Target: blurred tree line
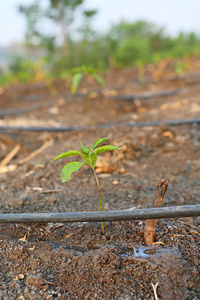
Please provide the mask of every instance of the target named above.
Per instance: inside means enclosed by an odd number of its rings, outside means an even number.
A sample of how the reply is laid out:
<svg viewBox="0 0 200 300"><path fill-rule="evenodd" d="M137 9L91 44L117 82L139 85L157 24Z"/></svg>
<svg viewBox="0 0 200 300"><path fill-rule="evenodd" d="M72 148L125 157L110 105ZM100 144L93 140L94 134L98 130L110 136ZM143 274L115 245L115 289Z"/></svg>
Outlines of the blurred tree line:
<svg viewBox="0 0 200 300"><path fill-rule="evenodd" d="M27 81L40 79L44 76L62 77L66 77L69 70L77 66L84 65L92 65L101 71L110 68L121 68L127 66L137 65L139 66L148 63L153 63L165 58L182 57L186 55L196 55L200 54L200 37L194 33L181 33L176 37L171 37L167 35L164 29L154 24L144 21L131 22L121 21L117 24L112 25L110 29L105 33L96 32L92 27L92 22L98 12L95 10L86 10L84 0L48 0L45 7L44 1L34 0L31 5L19 5L19 11L26 21L26 30L24 46L29 54L27 58L23 56L13 56L10 61L10 72L0 75L0 83L5 83L10 81L13 76L18 77L18 81Z"/></svg>

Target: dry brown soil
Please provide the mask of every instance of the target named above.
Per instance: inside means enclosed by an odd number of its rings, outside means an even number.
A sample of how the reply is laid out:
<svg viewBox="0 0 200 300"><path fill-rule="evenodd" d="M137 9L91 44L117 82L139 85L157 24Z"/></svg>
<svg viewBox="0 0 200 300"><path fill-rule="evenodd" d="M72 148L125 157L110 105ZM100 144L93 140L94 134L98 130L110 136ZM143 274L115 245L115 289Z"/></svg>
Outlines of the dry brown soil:
<svg viewBox="0 0 200 300"><path fill-rule="evenodd" d="M62 152L80 148L80 141L89 146L99 138L109 136L109 143L121 147L122 150L100 155L97 164L97 171L102 192L103 210L115 210L145 208L151 207L155 186L162 179L168 180L169 184L162 206L191 205L200 203L200 130L197 124L174 126L165 126L164 121L168 120L200 118L200 58L187 58L187 71L182 79L177 77L174 71L175 61L165 61L155 66L151 64L145 68L145 83L138 82L137 71L133 68L111 71L103 75L107 85L102 88L90 79L82 84L78 92L82 94L90 90L91 102L82 96L72 99L63 81L56 81L53 86L57 90L52 93L52 88L42 83L13 86L0 91L0 126L46 126L50 127L69 126L93 126L87 129L80 129L69 132L29 131L0 131L0 213L69 212L98 210L98 193L92 173L85 165L64 186L59 179L59 173L64 163L69 162L71 158L52 162L51 159ZM200 298L200 217L195 218L159 220L157 227L155 244L147 247L144 243L144 221L105 222L105 236L101 231L100 223L44 224L0 224L0 299L8 300L13 299L122 299L126 300L137 299L186 299L196 300ZM179 89L177 94L167 97L162 97L139 100L110 100L111 95L149 94ZM150 122L163 121L161 126L131 127L124 126L101 128L97 126L105 123L138 122ZM15 156L6 162L4 159L13 149L17 150ZM18 110L35 106L33 111L25 112ZM157 292L152 290L157 283Z"/></svg>

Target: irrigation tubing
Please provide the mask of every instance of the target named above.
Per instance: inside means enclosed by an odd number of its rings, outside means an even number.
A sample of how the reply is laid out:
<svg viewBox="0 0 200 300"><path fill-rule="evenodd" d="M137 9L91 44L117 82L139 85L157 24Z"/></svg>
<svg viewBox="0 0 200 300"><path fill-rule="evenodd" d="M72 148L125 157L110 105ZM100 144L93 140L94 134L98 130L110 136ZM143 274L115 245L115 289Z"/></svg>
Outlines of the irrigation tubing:
<svg viewBox="0 0 200 300"><path fill-rule="evenodd" d="M181 77L177 75L172 77L167 77L155 80L156 79L151 79L151 78L146 80L142 82L138 82L140 81L138 79L133 81L133 83L140 83L141 85L150 84L156 84L160 82L174 81L182 79L180 80L199 80L200 78L200 73L198 72L196 73L191 73L181 76Z"/></svg>
<svg viewBox="0 0 200 300"><path fill-rule="evenodd" d="M167 97L175 95L181 92L183 90L179 89L175 89L177 90L173 90L156 93L144 94L122 95L116 95L111 97L107 97L107 99L112 100L137 100L135 99L142 100L146 100L152 98Z"/></svg>
<svg viewBox="0 0 200 300"><path fill-rule="evenodd" d="M54 223L61 222L65 223L74 222L85 222L108 221L120 221L125 220L129 221L133 220L152 219L176 218L185 217L200 216L200 205L191 205L189 206L177 206L171 207L153 208L147 209L125 210L114 211L94 212L84 212L62 213L33 213L11 214L0 214L0 223L46 223L50 222Z"/></svg>
<svg viewBox="0 0 200 300"><path fill-rule="evenodd" d="M0 116L12 115L16 115L18 114L30 112L41 109L41 106L39 105L35 105L33 106L20 108L4 109L0 110Z"/></svg>
<svg viewBox="0 0 200 300"><path fill-rule="evenodd" d="M40 95L35 94L29 95L20 95L18 96L18 100L27 101L36 101L42 100L48 96L50 95L47 93L38 94ZM146 84L150 84L154 83L157 84L158 82L169 81L179 80L180 78L179 76L174 76L174 77L159 79L161 80L154 80L148 79L150 80L145 80L144 82L140 83L138 79L133 80L132 83L137 84L145 85ZM104 90L118 90L125 87L125 85L121 85L119 88L119 86L115 86L106 88L102 88L102 87L92 89L88 92L101 92ZM190 73L185 75L181 77L181 79L185 80L188 79L200 79L200 74L199 72L197 73ZM68 95L71 96L70 93L66 92L62 93L55 94L57 98L68 96ZM74 99L75 98L85 97L87 95L84 93L77 93L74 95ZM160 96L161 98L162 96L162 92ZM35 87L38 89L39 89L39 87ZM142 98L137 98L137 99L141 99ZM138 96L140 97L140 95L136 95Z"/></svg>
<svg viewBox="0 0 200 300"><path fill-rule="evenodd" d="M171 126L190 125L197 126L200 122L200 118L196 118L192 119L172 120L159 121L147 122L136 122L138 123L133 122L115 123L111 123L101 124L97 126L79 126L75 127L71 126L56 127L34 126L27 127L19 126L0 126L0 131L6 132L15 131L32 131L39 132L43 131L56 132L66 132L80 130L90 130L99 129L112 128L123 127L121 126L128 127L138 127L155 126L159 126L163 124L165 124Z"/></svg>
<svg viewBox="0 0 200 300"><path fill-rule="evenodd" d="M151 98L155 98L172 96L179 93L183 91L182 89L176 89L178 90L165 91L157 93L144 94L124 95L120 95L109 97L107 97L107 99L112 100L137 100L135 99L143 100L147 100ZM40 109L42 107L39 105L35 105L33 106L32 106L20 108L4 109L0 110L0 116L13 115L22 114L20 113L25 113ZM35 100L40 101L44 99L44 95L32 95L28 96L24 96L28 99L25 100L29 100L31 101ZM86 96L86 93L76 93L73 97L73 99L82 98ZM66 93L60 93L56 95L57 100L61 97L69 96L72 97L69 93L65 92ZM47 102L46 106L49 107L55 104L56 103ZM101 93L101 89L95 89L90 92L96 91ZM25 98L19 97L23 100ZM45 93L45 97L47 97L48 93L47 96ZM115 90L117 89L116 87Z"/></svg>

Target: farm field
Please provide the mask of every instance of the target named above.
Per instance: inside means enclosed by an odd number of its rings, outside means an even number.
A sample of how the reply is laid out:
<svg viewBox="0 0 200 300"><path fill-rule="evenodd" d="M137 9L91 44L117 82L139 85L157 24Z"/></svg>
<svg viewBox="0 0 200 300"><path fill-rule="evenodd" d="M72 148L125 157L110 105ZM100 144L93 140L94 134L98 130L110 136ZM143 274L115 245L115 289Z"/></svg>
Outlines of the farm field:
<svg viewBox="0 0 200 300"><path fill-rule="evenodd" d="M98 193L92 173L85 165L65 184L60 181L59 174L64 163L70 162L74 158L66 158L54 162L50 161L60 153L80 149L80 142L89 147L99 138L110 137L103 145L110 144L122 148L118 151L106 152L99 155L96 168L102 192L102 211L148 208L152 206L153 194L157 184L162 179L169 181L162 207L200 204L200 57L187 58L188 71L178 77L174 71L174 61L167 60L155 65L149 65L145 67L143 80L138 80L137 69L132 68L110 71L102 75L106 84L102 87L92 80L82 81L76 96L72 97L64 81L58 80L50 87L42 83L13 86L0 90L0 213L72 212L97 211L99 206ZM200 216L193 218L169 219L158 221L154 245L148 246L144 245L144 221L105 222L105 235L102 234L100 223L0 224L0 299L7 299L146 299L178 299L200 300ZM152 289L158 283L157 292ZM90 100L86 99L89 90Z"/></svg>

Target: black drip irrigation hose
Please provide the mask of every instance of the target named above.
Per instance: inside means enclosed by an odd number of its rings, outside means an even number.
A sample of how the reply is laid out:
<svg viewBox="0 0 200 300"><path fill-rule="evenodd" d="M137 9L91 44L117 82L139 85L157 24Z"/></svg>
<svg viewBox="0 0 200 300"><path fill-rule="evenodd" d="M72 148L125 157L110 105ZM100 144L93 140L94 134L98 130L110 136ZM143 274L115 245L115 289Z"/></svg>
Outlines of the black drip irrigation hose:
<svg viewBox="0 0 200 300"><path fill-rule="evenodd" d="M125 210L114 211L94 212L84 212L62 213L34 213L12 214L0 214L0 223L48 223L50 222L55 223L84 222L110 221L129 221L134 220L153 219L176 218L185 217L200 216L200 205L192 205L188 206L177 206L171 207L153 208L147 209Z"/></svg>
<svg viewBox="0 0 200 300"><path fill-rule="evenodd" d="M196 119L191 119L173 120L160 121L148 122L140 122L136 123L132 122L121 123L117 123L103 124L98 127L100 128L104 128L119 127L123 126L128 127L137 127L154 126L159 126L165 124L171 126L187 125L191 125L195 126L199 124L200 122L200 118L194 118Z"/></svg>
<svg viewBox="0 0 200 300"><path fill-rule="evenodd" d="M107 99L112 100L147 100L152 98L167 97L172 96L179 93L183 91L182 89L176 89L178 90L167 91L156 93L148 94L144 94L124 95L120 95L109 97L107 97ZM3 109L0 110L0 117L11 115L16 115L29 112L35 111L40 109L43 107L40 105L36 105L32 106L19 108ZM81 98L86 96L86 94L78 94L78 93L73 96L73 99ZM43 104L44 109L45 108L53 106L56 103L50 102L45 103L47 104ZM63 93L56 96L58 98L62 96L67 95L67 93ZM43 100L39 96L37 100Z"/></svg>
<svg viewBox="0 0 200 300"><path fill-rule="evenodd" d="M182 89L176 89L178 90L165 91L157 93L144 94L124 95L120 95L109 97L107 97L107 99L112 100L134 100L138 99L143 100L152 98L165 97L172 96L179 93L183 91ZM4 109L0 110L0 116L8 115L12 115L20 113L23 113L39 109L41 107L38 105L37 105L29 107L12 109ZM49 94L45 94L43 95L38 95L20 96L20 99L17 100L36 101L40 101L47 97L48 95ZM60 97L72 97L71 93L66 92L62 92L64 93L58 93L56 96L57 101ZM86 93L76 93L73 97L73 101L76 99L83 98L88 94ZM93 89L88 93L97 92L102 92L105 90L109 90L109 88L105 89L101 88L96 88L98 89ZM56 103L49 103L48 101L48 106L53 105ZM117 88L112 88L115 90L119 89L119 87L115 87Z"/></svg>
<svg viewBox="0 0 200 300"><path fill-rule="evenodd" d="M16 115L18 114L30 112L41 109L41 106L39 105L35 105L33 106L20 108L4 109L0 110L0 116L12 115Z"/></svg>
<svg viewBox="0 0 200 300"><path fill-rule="evenodd" d="M155 126L159 126L165 124L171 126L190 125L197 126L200 122L200 118L195 118L193 119L171 120L160 121L146 122L141 122L135 123L135 122L113 123L109 123L103 124L96 126L79 126L75 127L71 126L61 127L56 127L32 126L28 127L18 126L0 126L0 131L6 132L15 131L32 131L39 132L43 131L56 132L66 132L80 130L92 130L110 128L116 128L124 126L125 127L138 127Z"/></svg>
<svg viewBox="0 0 200 300"><path fill-rule="evenodd" d="M37 95L38 94L26 95L20 95L18 96L18 100L27 101L37 101L45 99L43 98L49 96L49 93L44 93ZM138 84L142 85L155 83L156 85L158 82L179 80L180 78L179 76L175 76L170 78L165 78L158 80L152 80L150 79L145 81L141 83L138 79L133 80L132 83L134 84ZM102 92L105 90L118 90L125 87L125 84L124 84L120 86L116 86L105 88L100 87L96 88L90 90L89 93L94 92ZM200 73L190 73L192 74L187 74L181 77L181 79L185 80L188 79L200 79ZM61 97L65 97L70 96L71 98L71 94L68 92L64 92L62 93L58 93L56 94L56 98L58 99ZM86 93L77 93L72 97L77 98L81 98L86 96ZM139 95L134 95L137 96L141 96ZM162 98L162 94L161 92L161 96ZM136 98L139 99L141 98Z"/></svg>
<svg viewBox="0 0 200 300"><path fill-rule="evenodd" d="M45 93L43 94L38 94L40 95L35 94L31 95L20 95L18 98L18 100L27 101L41 101L48 97L49 97L49 93ZM61 97L67 97L71 98L72 96L69 92L65 92L61 93L56 93L55 96L53 95L50 95L57 100ZM81 98L86 96L88 94L84 93L75 93L73 96L73 99L77 98Z"/></svg>
<svg viewBox="0 0 200 300"><path fill-rule="evenodd" d="M181 92L183 90L181 89L177 89L175 90L167 91L156 93L146 94L142 94L124 95L118 95L110 97L107 97L107 99L112 100L145 100L152 98L167 97L169 97L177 94Z"/></svg>
<svg viewBox="0 0 200 300"><path fill-rule="evenodd" d="M151 98L165 97L174 95L181 92L182 91L180 88L179 90L167 91L162 92L158 93L146 94L147 95L140 94L136 95L119 95L111 97L107 97L107 99L112 100L137 100L135 99L143 100L147 100ZM15 115L19 114L24 113L35 111L40 109L43 107L40 105L36 105L32 106L19 108L3 109L0 110L0 116ZM73 96L73 99L78 98L84 97L87 95L85 94L78 94L78 93ZM46 103L46 107L49 107L54 105L56 103L51 102L47 102L49 103ZM65 95L65 96L70 94L64 93L57 95L57 99L58 98ZM37 101L38 100L42 100L43 98L38 97Z"/></svg>
<svg viewBox="0 0 200 300"><path fill-rule="evenodd" d="M181 76L176 75L176 76L163 78L156 80L154 78L153 80L151 76L150 79L145 80L142 82L141 82L137 79L133 81L133 84L139 84L143 85L150 84L156 84L160 82L177 81L181 79L182 80L199 80L200 78L200 74L199 72L197 73L191 73Z"/></svg>

